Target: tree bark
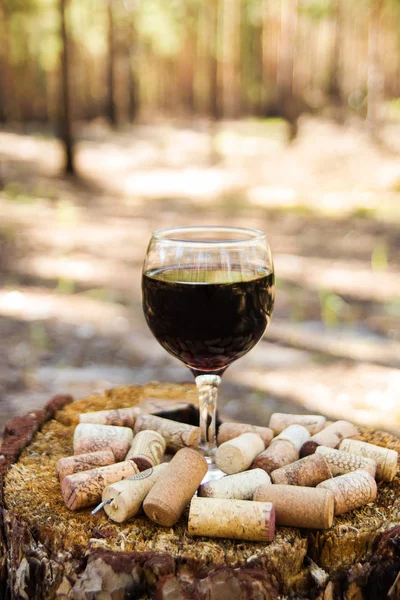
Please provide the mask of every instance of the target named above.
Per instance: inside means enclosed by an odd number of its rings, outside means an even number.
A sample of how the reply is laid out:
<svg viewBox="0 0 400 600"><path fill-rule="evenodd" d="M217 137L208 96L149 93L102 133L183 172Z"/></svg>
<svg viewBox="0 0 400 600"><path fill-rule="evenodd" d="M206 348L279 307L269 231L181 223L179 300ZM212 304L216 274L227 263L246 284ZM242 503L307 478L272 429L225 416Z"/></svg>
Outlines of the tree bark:
<svg viewBox="0 0 400 600"><path fill-rule="evenodd" d="M116 127L117 123L117 115L115 99L115 53L116 55L115 46L115 29L113 5L113 0L108 0L107 10L108 26L108 53L107 76L107 100L106 113L109 121L112 127Z"/></svg>
<svg viewBox="0 0 400 600"><path fill-rule="evenodd" d="M69 49L66 16L66 9L68 0L60 0L61 37L62 43L61 72L61 138L64 146L65 158L65 164L64 169L67 174L75 174L74 149L74 142L72 132L71 101L69 75Z"/></svg>
<svg viewBox="0 0 400 600"><path fill-rule="evenodd" d="M208 21L209 25L208 29L210 38L209 48L210 52L209 57L209 79L210 83L209 88L209 111L210 115L213 120L219 120L221 117L221 106L219 94L219 0L207 0L208 6Z"/></svg>
<svg viewBox="0 0 400 600"><path fill-rule="evenodd" d="M128 117L130 122L133 122L137 116L139 108L139 102L138 83L134 64L135 60L136 38L135 24L132 22L129 29L130 33L128 41L127 59L128 63Z"/></svg>
<svg viewBox="0 0 400 600"><path fill-rule="evenodd" d="M380 64L379 48L380 34L380 26L383 4L383 0L371 0L369 29L368 48L368 73L367 88L368 92L367 125L371 138L375 141L380 141L380 122L381 118L380 111L382 102L383 82L383 75Z"/></svg>
<svg viewBox="0 0 400 600"><path fill-rule="evenodd" d="M278 101L282 115L289 122L290 132L289 139L293 139L297 136L299 109L293 91L293 75L298 13L298 0L282 0L280 41L279 50L277 79Z"/></svg>
<svg viewBox="0 0 400 600"><path fill-rule="evenodd" d="M223 105L223 111L225 116L229 118L234 118L239 116L240 110L240 42L241 4L240 0L224 0L223 5L223 25L222 29L223 35L223 69L222 73Z"/></svg>
<svg viewBox="0 0 400 600"><path fill-rule="evenodd" d="M343 42L343 9L341 0L334 0L333 7L333 44L331 56L331 61L329 78L328 93L334 108L334 117L337 122L342 123L343 121L343 104L341 85L341 50Z"/></svg>
<svg viewBox="0 0 400 600"><path fill-rule="evenodd" d="M279 40L279 29L276 16L271 10L272 6L269 0L265 0L262 6L263 10L262 31L262 38L261 42L262 46L262 82L263 90L262 95L263 99L262 112L264 116L277 115L279 111L277 106L278 102L277 91L278 56Z"/></svg>
<svg viewBox="0 0 400 600"><path fill-rule="evenodd" d="M9 54L9 43L8 20L7 8L4 0L0 0L0 38L2 41L0 52L0 122L4 123L7 122L9 114L9 97L11 84L10 77Z"/></svg>
<svg viewBox="0 0 400 600"><path fill-rule="evenodd" d="M222 116L222 104L220 92L220 70L219 55L220 33L220 10L221 8L219 0L207 0L208 17L207 20L209 25L208 29L211 42L208 44L209 50L208 62L209 64L209 113L210 117L209 126L209 156L210 164L213 165L219 161L220 155L217 145L218 123Z"/></svg>

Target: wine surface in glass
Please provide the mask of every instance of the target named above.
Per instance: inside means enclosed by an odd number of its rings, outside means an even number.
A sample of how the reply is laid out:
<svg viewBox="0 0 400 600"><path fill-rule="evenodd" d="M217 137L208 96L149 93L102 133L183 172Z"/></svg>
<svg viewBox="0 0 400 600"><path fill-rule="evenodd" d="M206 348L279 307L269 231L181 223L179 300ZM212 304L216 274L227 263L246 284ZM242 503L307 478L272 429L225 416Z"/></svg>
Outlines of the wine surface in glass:
<svg viewBox="0 0 400 600"><path fill-rule="evenodd" d="M195 374L204 373L222 373L230 363L242 356L255 346L263 334L268 324L272 313L274 300L274 274L264 269L243 271L239 266L232 265L228 272L217 267L202 268L194 267L171 267L152 270L144 273L142 281L143 295L143 309L149 327L158 341L167 351L187 365Z"/></svg>

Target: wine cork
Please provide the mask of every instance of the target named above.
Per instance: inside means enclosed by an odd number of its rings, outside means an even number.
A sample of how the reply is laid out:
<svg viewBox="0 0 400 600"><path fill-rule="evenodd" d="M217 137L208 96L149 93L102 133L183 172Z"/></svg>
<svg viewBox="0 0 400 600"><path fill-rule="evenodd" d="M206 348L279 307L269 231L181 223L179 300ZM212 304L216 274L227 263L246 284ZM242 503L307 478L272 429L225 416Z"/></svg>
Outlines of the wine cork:
<svg viewBox="0 0 400 600"><path fill-rule="evenodd" d="M140 471L148 469L159 464L164 454L166 446L166 442L162 435L154 431L148 430L144 430L139 432L135 435L130 449L126 457L126 460L131 460L136 463Z"/></svg>
<svg viewBox="0 0 400 600"><path fill-rule="evenodd" d="M156 431L164 437L168 450L175 451L185 447L192 447L194 448L198 446L199 428L194 426L167 419L155 415L143 414L137 418L134 430L136 434L143 430L151 430Z"/></svg>
<svg viewBox="0 0 400 600"><path fill-rule="evenodd" d="M60 481L66 476L72 474L92 469L98 467L110 465L116 462L113 452L109 449L105 450L67 457L59 459L56 464L56 473Z"/></svg>
<svg viewBox="0 0 400 600"><path fill-rule="evenodd" d="M332 477L328 464L323 456L314 454L287 465L276 470L271 473L271 478L274 484L290 485L310 487L315 487L321 482Z"/></svg>
<svg viewBox="0 0 400 600"><path fill-rule="evenodd" d="M120 523L136 515L139 511L145 498L160 476L165 473L168 468L168 463L163 463L140 473L108 486L104 490L102 496L102 501L112 500L111 503L105 505L104 509L109 518L114 521Z"/></svg>
<svg viewBox="0 0 400 600"><path fill-rule="evenodd" d="M334 496L332 492L327 489L293 486L289 490L287 485L274 485L261 486L255 492L253 501L270 502L274 505L276 513L276 523L285 526L316 529L327 529L332 526L334 511Z"/></svg>
<svg viewBox="0 0 400 600"><path fill-rule="evenodd" d="M377 466L377 464L374 460L339 450L330 448L325 446L319 446L316 450L316 454L310 456L323 455L333 476L342 475L359 469L363 469L371 474L371 476L375 477Z"/></svg>
<svg viewBox="0 0 400 600"><path fill-rule="evenodd" d="M161 475L145 499L143 505L144 512L150 519L163 526L173 526L178 520L182 514L186 506L190 501L208 470L207 462L199 452L190 448L183 448L177 452L170 462L167 471Z"/></svg>
<svg viewBox="0 0 400 600"><path fill-rule="evenodd" d="M296 424L304 426L309 431L310 435L314 435L323 429L326 422L326 418L320 415L287 414L283 413L273 413L270 418L269 427L274 433L274 435L277 435L290 425Z"/></svg>
<svg viewBox="0 0 400 600"><path fill-rule="evenodd" d="M269 476L263 469L254 469L252 470L226 476L219 479L202 484L199 488L198 495L202 497L247 500L252 500L255 490L260 486L272 483Z"/></svg>
<svg viewBox="0 0 400 600"><path fill-rule="evenodd" d="M188 524L188 534L195 536L203 536L221 538L229 538L253 541L260 541L267 542L272 541L275 531L275 508L270 502L253 502L238 500L194 497L191 501Z"/></svg>
<svg viewBox="0 0 400 600"><path fill-rule="evenodd" d="M339 515L369 503L375 501L377 494L377 486L374 478L367 472L363 470L358 470L331 479L321 483L316 487L327 489L333 492L335 500L335 515Z"/></svg>
<svg viewBox="0 0 400 600"><path fill-rule="evenodd" d="M279 440L283 440L291 442L299 452L302 446L306 441L310 439L310 433L304 426L296 424L292 424L287 427L279 434L272 440L271 444L275 443Z"/></svg>
<svg viewBox="0 0 400 600"><path fill-rule="evenodd" d="M64 477L61 484L61 490L64 501L67 507L72 510L75 510L95 504L100 501L104 488L109 485L120 480L138 473L138 468L132 461L124 461L111 465L97 468Z"/></svg>
<svg viewBox="0 0 400 600"><path fill-rule="evenodd" d="M317 447L321 445L334 448L339 444L342 439L354 436L358 433L357 428L352 423L342 420L333 423L314 435L301 446L300 455L302 457L315 453Z"/></svg>
<svg viewBox="0 0 400 600"><path fill-rule="evenodd" d="M81 413L79 416L79 423L88 423L109 425L129 427L133 429L137 418L143 411L137 407L131 407L129 408L123 408L111 410L98 411L85 413Z"/></svg>
<svg viewBox="0 0 400 600"><path fill-rule="evenodd" d="M250 466L257 455L261 453L265 447L264 443L260 436L254 433L244 433L239 436L220 445L217 449L215 459L217 467L227 474L232 474L247 470Z"/></svg>
<svg viewBox="0 0 400 600"><path fill-rule="evenodd" d="M299 452L291 442L284 440L278 440L273 443L265 450L256 457L251 466L252 469L256 468L260 468L270 474L275 470L283 466L294 462L299 459Z"/></svg>
<svg viewBox="0 0 400 600"><path fill-rule="evenodd" d="M377 464L376 475L377 479L389 482L392 481L396 474L398 469L398 453L394 450L368 443L355 440L343 440L340 444L339 449L346 452L374 460Z"/></svg>
<svg viewBox="0 0 400 600"><path fill-rule="evenodd" d="M123 461L132 444L133 436L132 428L120 427L108 425L96 424L82 423L77 425L75 429L73 442L74 446L74 454L82 454L106 449L110 449L113 453L117 462Z"/></svg>
<svg viewBox="0 0 400 600"><path fill-rule="evenodd" d="M273 431L270 428L238 423L222 423L218 429L217 441L218 445L230 440L244 433L254 433L260 436L264 442L264 446L267 447L270 443L274 435Z"/></svg>

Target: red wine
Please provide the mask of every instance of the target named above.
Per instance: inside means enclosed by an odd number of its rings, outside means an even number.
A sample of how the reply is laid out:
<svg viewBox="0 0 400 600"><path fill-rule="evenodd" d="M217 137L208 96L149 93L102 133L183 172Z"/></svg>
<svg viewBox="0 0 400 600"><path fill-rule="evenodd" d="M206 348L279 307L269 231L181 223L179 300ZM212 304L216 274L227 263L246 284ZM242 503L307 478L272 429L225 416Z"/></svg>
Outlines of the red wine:
<svg viewBox="0 0 400 600"><path fill-rule="evenodd" d="M246 353L258 342L267 327L272 313L274 301L274 274L264 270L244 273L233 267L228 273L212 267L205 271L194 268L178 268L171 267L146 272L142 278L143 308L147 323L157 340L166 350L186 364L193 371L220 373L232 362Z"/></svg>

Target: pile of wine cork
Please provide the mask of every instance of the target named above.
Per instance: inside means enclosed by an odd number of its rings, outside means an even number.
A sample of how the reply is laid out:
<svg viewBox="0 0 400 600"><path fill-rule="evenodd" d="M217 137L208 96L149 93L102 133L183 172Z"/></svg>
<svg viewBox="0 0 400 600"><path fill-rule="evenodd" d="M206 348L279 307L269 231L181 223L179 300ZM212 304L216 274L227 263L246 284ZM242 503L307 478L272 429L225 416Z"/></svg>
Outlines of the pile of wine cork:
<svg viewBox="0 0 400 600"><path fill-rule="evenodd" d="M140 407L82 414L74 433L74 455L60 459L55 466L65 504L72 511L99 504L111 520L121 523L142 512L161 526L170 527L176 524L189 504L188 533L195 536L223 537L268 542L274 538L275 525L317 529L326 529L332 526L334 517L375 501L377 494L376 480L390 482L397 474L398 454L393 450L356 440L357 428L351 423L343 420L327 423L324 416L273 413L268 427L236 423L223 423L218 430L215 463L225 476L202 484L209 467L198 448L199 428L141 411Z"/></svg>
<svg viewBox="0 0 400 600"><path fill-rule="evenodd" d="M154 486L153 496L157 491L156 483L168 470L168 488L176 477L175 486L181 477L185 483L174 497L174 505L160 517L161 509L147 508L162 525L174 524L179 518L196 491L207 471L207 463L197 450L199 431L197 427L145 413L137 407L81 414L74 432L73 443L74 455L57 460L56 473L61 485L61 492L65 505L72 511L96 505L102 500L108 502L104 506L106 512L114 521L121 522L135 515L142 507L143 502ZM169 463L162 463L166 450L176 454ZM168 497L168 490L162 496Z"/></svg>

